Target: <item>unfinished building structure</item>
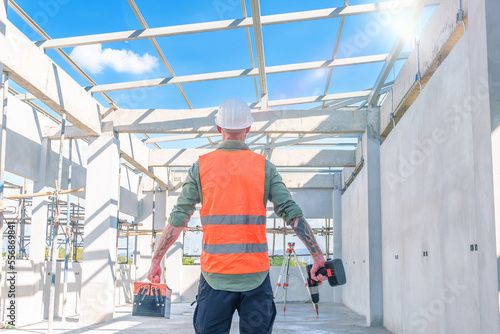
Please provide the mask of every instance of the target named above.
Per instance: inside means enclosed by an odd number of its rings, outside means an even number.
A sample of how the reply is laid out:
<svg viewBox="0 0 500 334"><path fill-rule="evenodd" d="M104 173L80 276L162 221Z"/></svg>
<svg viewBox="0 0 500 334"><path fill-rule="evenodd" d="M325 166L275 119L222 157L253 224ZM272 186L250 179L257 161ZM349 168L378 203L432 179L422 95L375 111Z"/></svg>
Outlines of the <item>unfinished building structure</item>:
<svg viewBox="0 0 500 334"><path fill-rule="evenodd" d="M250 0L251 17L241 0L242 16L238 19L149 28L134 0L127 1L143 29L53 39L13 0L0 1L0 59L3 105L0 163L3 252L9 242L9 228L15 236L17 326L78 314L82 325L111 321L116 305L130 303L132 282L146 278L154 245L180 193L185 172L199 156L213 149L220 140L213 121L218 107L194 108L182 86L193 82L252 77L257 97L251 104L255 121L247 141L252 149L263 154L281 170L284 181L307 218L319 220L314 232L324 237L326 254L343 260L349 284L333 289L322 285L322 300L342 304L365 317L368 326L383 326L396 333L499 333L500 211L500 27L500 2L496 0L440 0L390 1L354 5L345 0L342 7L261 16L259 0ZM245 30L251 61L251 68L176 77L156 39L177 35L229 30ZM171 77L98 85L63 49L71 47L133 40L150 40ZM340 20L334 55L325 61L265 66L263 26L334 18ZM412 29L426 6L436 9L409 52L402 51L409 37L403 34L388 53L348 58L336 58L344 20L352 16L398 11L396 15L406 15L405 29ZM269 100L266 78L274 74L328 68L330 75L324 95ZM173 301L193 301L201 267L184 263L185 255L195 255L181 236L164 260L164 279L173 290ZM190 108L185 110L147 109L122 109L107 93L175 84ZM382 63L378 78L368 90L328 95L331 72L335 67ZM274 245L288 240L282 220L276 219L270 206L268 231ZM9 262L6 254L2 261L2 321L8 321ZM44 39L32 40L10 21L7 13L15 12ZM185 142L197 138L208 139L202 147L161 148L162 142ZM133 263L117 264L117 246L128 250L133 239ZM25 185L4 183L6 171L26 179ZM56 54L73 68L71 76L52 59ZM307 300L307 292L300 287L292 292L291 300ZM391 79L391 73L397 60L405 60L397 77ZM62 246L69 259L50 262ZM271 267L271 278L275 283L280 267ZM187 233L201 233L199 227L190 225ZM54 112L55 116L35 103L37 99ZM318 103L313 109L301 109L301 104ZM127 246L119 246L119 238L126 238ZM89 84L84 87L77 82L83 77Z"/></svg>

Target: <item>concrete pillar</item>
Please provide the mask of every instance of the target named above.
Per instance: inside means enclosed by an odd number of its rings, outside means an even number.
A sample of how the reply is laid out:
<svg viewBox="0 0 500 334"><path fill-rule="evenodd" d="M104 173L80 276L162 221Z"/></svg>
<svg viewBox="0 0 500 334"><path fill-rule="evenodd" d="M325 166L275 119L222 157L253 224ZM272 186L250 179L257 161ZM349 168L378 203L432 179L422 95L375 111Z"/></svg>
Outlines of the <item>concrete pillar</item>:
<svg viewBox="0 0 500 334"><path fill-rule="evenodd" d="M41 263L43 264L45 260L46 232L49 198L45 196L46 197L34 197L32 205L32 216L31 235L38 237L34 238L31 238L30 245L30 251L29 258L36 265ZM50 148L50 140L45 138L42 141L42 148L40 165L40 174L39 181L34 182L33 189L35 193L39 192L50 191L49 187L46 187L45 172L47 164L47 159Z"/></svg>
<svg viewBox="0 0 500 334"><path fill-rule="evenodd" d="M154 216L154 227L156 231L161 231L164 229L166 221L167 198L167 191L156 185L156 190L154 196L155 211Z"/></svg>
<svg viewBox="0 0 500 334"><path fill-rule="evenodd" d="M46 272L45 252L46 242L46 232L48 220L48 206L50 202L48 197L34 197L32 204L31 236L37 237L31 237L29 258L33 265L33 271L40 279L38 283L33 286L33 291L34 305L39 305L32 311L37 313L32 317L41 320L46 312L48 315L48 294L44 296L44 286L50 282L49 277ZM50 148L50 140L44 138L42 141L42 150L40 158L40 175L37 182L34 182L33 189L34 193L52 190L46 184L46 173L47 159Z"/></svg>
<svg viewBox="0 0 500 334"><path fill-rule="evenodd" d="M471 87L470 106L472 110L472 124L474 155L474 198L476 206L476 235L478 247L479 311L481 333L500 333L499 311L500 293L500 261L500 181L500 61L497 56L500 49L500 23L498 19L500 4L497 0L480 0L478 1L469 1L469 13L468 24L470 59Z"/></svg>
<svg viewBox="0 0 500 334"><path fill-rule="evenodd" d="M380 170L380 110L377 108L370 108L368 115L369 123L367 130L362 138L364 166L367 170L368 212L368 225L369 257L368 262L370 283L369 290L370 310L367 319L367 324L371 326L383 326L383 291L382 268L382 243L381 220L381 193Z"/></svg>
<svg viewBox="0 0 500 334"><path fill-rule="evenodd" d="M116 259L117 227L117 217L119 201L119 182L120 160L119 142L113 135L104 135L89 139L88 153L85 208L84 246L83 253L80 321L84 324L92 324L101 323L112 320L114 308L115 267Z"/></svg>
<svg viewBox="0 0 500 334"><path fill-rule="evenodd" d="M44 297L44 286L50 282L50 277L47 276L45 262L46 233L48 209L49 202L48 197L34 197L32 205L32 213L31 232L30 251L29 258L33 265L33 272L41 279L33 287L33 293L34 303L40 307L33 308L33 311L37 313L36 318L40 320L44 319L44 315L48 310L48 295ZM34 192L39 192L50 191L49 187L44 187L44 182L34 182Z"/></svg>
<svg viewBox="0 0 500 334"><path fill-rule="evenodd" d="M341 200L342 190L341 173L335 173L334 176L333 204L333 257L342 259L342 231ZM342 287L340 286L334 288L334 303L342 303Z"/></svg>
<svg viewBox="0 0 500 334"><path fill-rule="evenodd" d="M172 294L172 302L181 301L180 294L182 287L182 275L183 239L182 232L178 239L171 247L168 251L164 261L165 265L164 273L166 282L173 291ZM176 204L182 189L177 189L175 190L169 190L167 193L166 212L168 217Z"/></svg>

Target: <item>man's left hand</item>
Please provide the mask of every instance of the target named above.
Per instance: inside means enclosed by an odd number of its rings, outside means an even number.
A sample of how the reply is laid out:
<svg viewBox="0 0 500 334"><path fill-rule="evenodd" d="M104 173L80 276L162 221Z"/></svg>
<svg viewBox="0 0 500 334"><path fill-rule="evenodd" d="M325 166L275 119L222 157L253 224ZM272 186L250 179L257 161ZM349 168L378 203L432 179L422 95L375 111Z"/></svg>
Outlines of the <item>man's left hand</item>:
<svg viewBox="0 0 500 334"><path fill-rule="evenodd" d="M316 274L318 270L324 267L325 260L323 256L321 255L322 256L313 257L314 261L313 265L311 269L311 278L314 280L318 281L318 285L321 285L322 281L328 280L327 279L327 277L321 274L317 275Z"/></svg>

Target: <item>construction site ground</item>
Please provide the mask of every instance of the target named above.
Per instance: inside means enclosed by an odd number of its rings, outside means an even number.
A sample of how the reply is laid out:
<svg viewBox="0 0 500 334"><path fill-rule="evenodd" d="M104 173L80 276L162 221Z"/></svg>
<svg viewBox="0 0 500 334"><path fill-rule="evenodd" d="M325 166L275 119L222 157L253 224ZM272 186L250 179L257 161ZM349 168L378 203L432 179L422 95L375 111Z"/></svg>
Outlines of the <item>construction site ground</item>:
<svg viewBox="0 0 500 334"><path fill-rule="evenodd" d="M365 318L350 310L345 306L334 304L320 304L320 314L317 318L310 303L291 303L287 304L286 314L283 313L283 305L278 303L277 308L278 313L275 321L273 333L277 334L286 333L324 334L329 333L390 334L390 332L382 328L368 327L365 323ZM54 333L128 333L155 334L162 333L193 334L192 318L195 307L187 303L173 303L171 311L171 319L148 317L140 317L132 316L132 305L117 307L114 321L105 324L82 327L79 323L77 317L71 317L64 323L59 320L54 322ZM16 332L21 333L47 333L47 321L19 328ZM237 312L235 312L230 334L239 333Z"/></svg>

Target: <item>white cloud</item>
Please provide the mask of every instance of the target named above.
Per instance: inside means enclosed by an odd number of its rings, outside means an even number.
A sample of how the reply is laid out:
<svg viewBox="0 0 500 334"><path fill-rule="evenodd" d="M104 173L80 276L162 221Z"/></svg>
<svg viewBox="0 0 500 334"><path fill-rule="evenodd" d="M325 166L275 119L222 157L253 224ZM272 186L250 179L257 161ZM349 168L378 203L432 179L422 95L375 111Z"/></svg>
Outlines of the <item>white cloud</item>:
<svg viewBox="0 0 500 334"><path fill-rule="evenodd" d="M324 88L322 89L318 87L316 88L315 89L313 93L313 96L317 96L325 94L324 93Z"/></svg>
<svg viewBox="0 0 500 334"><path fill-rule="evenodd" d="M159 60L147 53L142 56L131 51L124 49L120 50L108 48L102 49L102 45L98 44L96 45L78 46L73 49L70 55L79 65L93 74L100 73L107 67L111 68L118 72L137 74L140 74L149 71L157 66Z"/></svg>

